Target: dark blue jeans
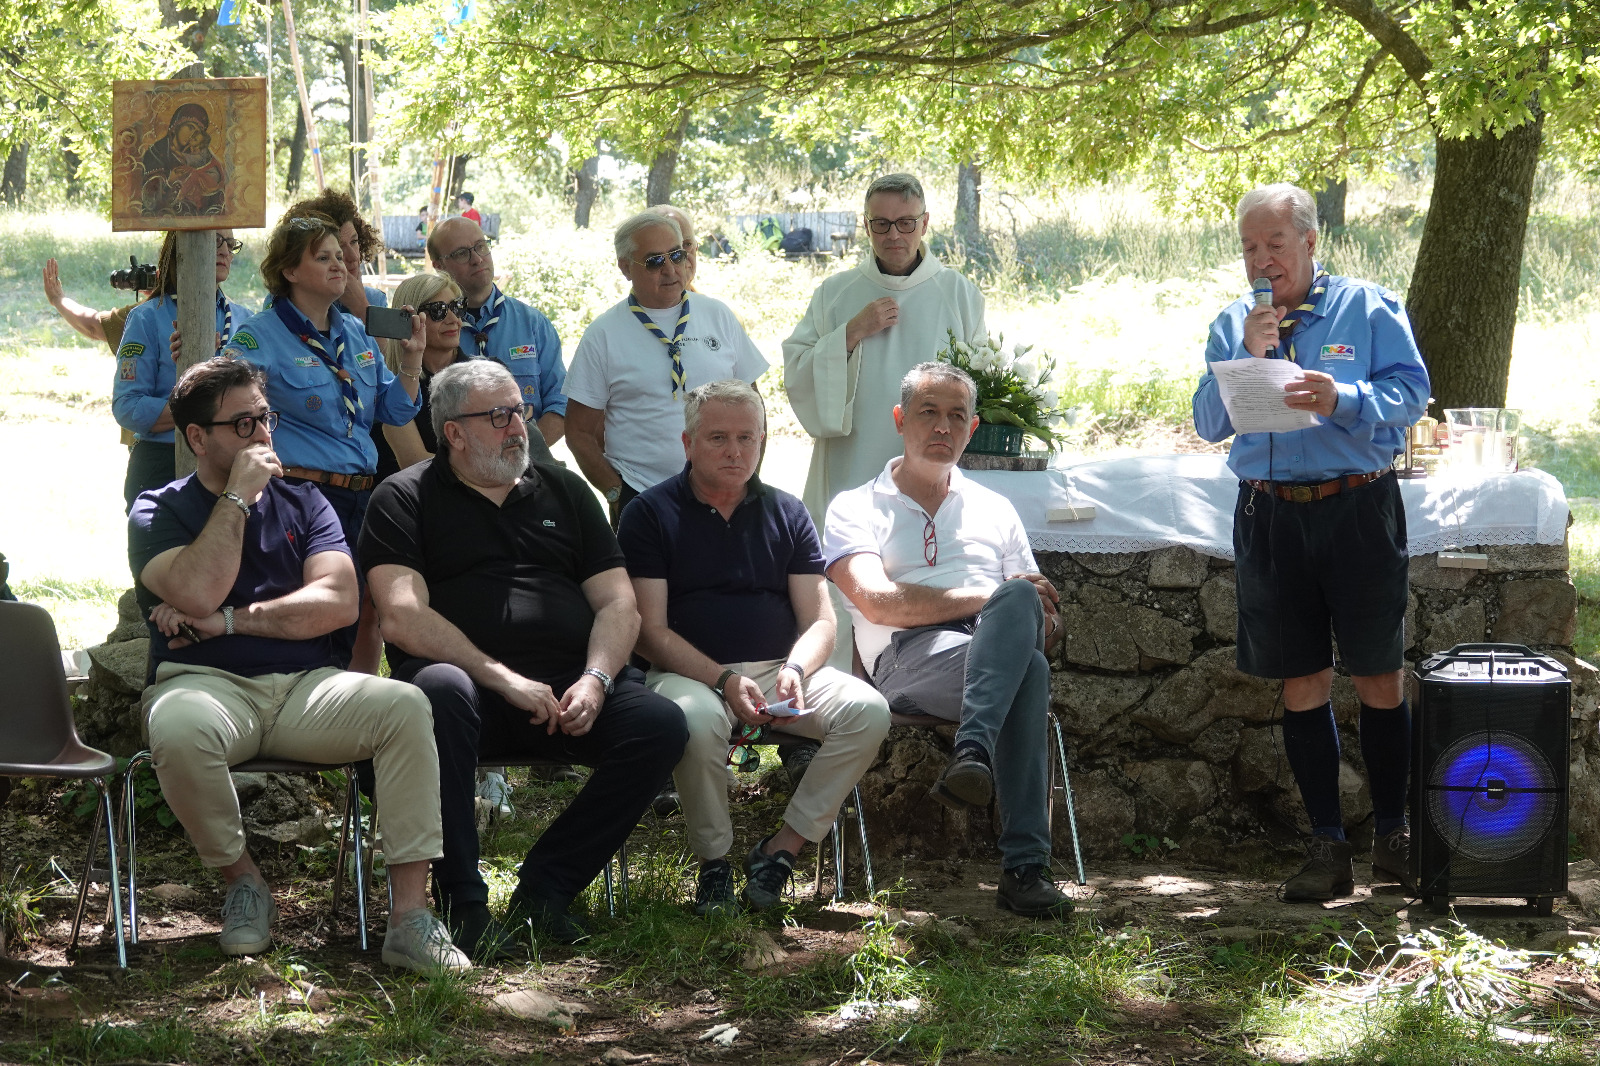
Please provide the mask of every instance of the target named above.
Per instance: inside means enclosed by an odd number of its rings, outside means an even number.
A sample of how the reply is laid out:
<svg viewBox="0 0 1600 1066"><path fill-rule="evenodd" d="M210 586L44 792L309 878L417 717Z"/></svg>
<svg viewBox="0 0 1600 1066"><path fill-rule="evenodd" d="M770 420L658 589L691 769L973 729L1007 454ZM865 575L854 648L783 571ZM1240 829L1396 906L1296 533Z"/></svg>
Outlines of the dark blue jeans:
<svg viewBox="0 0 1600 1066"><path fill-rule="evenodd" d="M439 763L444 855L433 866L437 893L446 906L488 901L488 888L478 869L479 849L474 810L475 774L479 761L516 763L519 758L549 759L591 767L594 771L580 792L531 847L519 870L520 889L564 907L598 876L670 776L688 741L686 721L677 704L646 689L642 672L625 667L588 734L578 737L547 733L545 727L532 725L526 712L509 705L500 695L478 688L461 668L411 657L394 670L393 677L416 684L430 698ZM559 696L573 679L551 685Z"/></svg>

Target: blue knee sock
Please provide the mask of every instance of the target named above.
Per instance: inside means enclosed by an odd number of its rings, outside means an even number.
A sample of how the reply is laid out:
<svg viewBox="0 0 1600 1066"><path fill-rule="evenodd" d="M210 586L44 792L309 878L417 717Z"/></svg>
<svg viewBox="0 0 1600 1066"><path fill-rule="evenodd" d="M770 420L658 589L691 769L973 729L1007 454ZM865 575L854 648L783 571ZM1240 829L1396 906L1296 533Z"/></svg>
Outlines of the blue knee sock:
<svg viewBox="0 0 1600 1066"><path fill-rule="evenodd" d="M1362 704L1360 714L1360 744L1368 775L1377 835L1384 836L1406 824L1405 812L1410 764L1411 719L1407 700L1403 700L1395 709L1381 709Z"/></svg>
<svg viewBox="0 0 1600 1066"><path fill-rule="evenodd" d="M1284 711L1282 726L1285 752L1298 785L1314 834L1329 836L1339 840L1345 839L1338 790L1340 747L1331 702L1321 707L1305 711Z"/></svg>

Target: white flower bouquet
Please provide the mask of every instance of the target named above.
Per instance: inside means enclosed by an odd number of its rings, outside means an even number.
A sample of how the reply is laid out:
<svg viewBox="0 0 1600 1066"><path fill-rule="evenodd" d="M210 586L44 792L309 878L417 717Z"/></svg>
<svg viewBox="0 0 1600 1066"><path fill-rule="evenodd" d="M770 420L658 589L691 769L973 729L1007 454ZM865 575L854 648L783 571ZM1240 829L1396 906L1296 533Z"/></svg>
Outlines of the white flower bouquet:
<svg viewBox="0 0 1600 1066"><path fill-rule="evenodd" d="M982 423L1016 427L1051 451L1060 446L1060 433L1054 428L1064 415L1060 395L1052 385L1056 367L1054 358L1035 352L1032 347L1018 344L1007 350L1001 337L990 335L977 344L960 341L951 330L947 346L938 353L937 359L960 368L972 377L977 387L976 413Z"/></svg>

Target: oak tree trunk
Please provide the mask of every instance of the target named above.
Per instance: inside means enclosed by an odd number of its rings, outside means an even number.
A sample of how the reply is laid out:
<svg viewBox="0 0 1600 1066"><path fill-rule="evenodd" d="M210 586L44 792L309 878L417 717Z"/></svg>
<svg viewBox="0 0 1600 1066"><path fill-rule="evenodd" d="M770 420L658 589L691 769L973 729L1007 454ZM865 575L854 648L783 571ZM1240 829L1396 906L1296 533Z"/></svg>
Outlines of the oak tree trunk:
<svg viewBox="0 0 1600 1066"><path fill-rule="evenodd" d="M22 205L26 195L26 183L27 161L30 146L26 144L19 144L12 147L4 163L3 172L0 172L0 202L13 207Z"/></svg>
<svg viewBox="0 0 1600 1066"><path fill-rule="evenodd" d="M1536 168L1542 144L1543 112L1538 110L1536 119L1497 138L1489 134L1463 139L1437 138L1435 182L1408 294L1407 308L1419 347L1430 371L1436 416L1444 408L1504 405L1521 284L1521 265Z"/></svg>
<svg viewBox="0 0 1600 1066"><path fill-rule="evenodd" d="M580 229L589 228L592 208L599 192L598 171L599 155L587 157L575 173L575 186L576 200L574 218L575 227Z"/></svg>
<svg viewBox="0 0 1600 1066"><path fill-rule="evenodd" d="M445 188L445 214L455 214L456 199L463 190L466 180L466 167L472 157L469 153L449 156L448 173Z"/></svg>
<svg viewBox="0 0 1600 1066"><path fill-rule="evenodd" d="M687 130L688 112L682 110L676 130L669 136L667 145L652 160L647 178L646 199L647 206L670 204L674 175L679 156L679 151Z"/></svg>
<svg viewBox="0 0 1600 1066"><path fill-rule="evenodd" d="M1319 224L1319 230L1326 233L1334 229L1342 229L1346 224L1346 202L1348 187L1348 180L1340 180L1336 181L1329 179L1315 195Z"/></svg>
<svg viewBox="0 0 1600 1066"><path fill-rule="evenodd" d="M965 161L958 165L957 193L954 220L954 231L957 242L965 247L969 255L981 250L985 244L981 224L981 201L982 173L980 164Z"/></svg>

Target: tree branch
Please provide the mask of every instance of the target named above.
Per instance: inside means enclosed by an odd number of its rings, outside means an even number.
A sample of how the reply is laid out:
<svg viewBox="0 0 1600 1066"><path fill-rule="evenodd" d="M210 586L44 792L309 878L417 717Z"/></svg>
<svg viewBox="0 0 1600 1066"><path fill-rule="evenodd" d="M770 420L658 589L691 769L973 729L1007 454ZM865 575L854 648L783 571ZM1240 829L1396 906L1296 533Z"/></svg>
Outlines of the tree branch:
<svg viewBox="0 0 1600 1066"><path fill-rule="evenodd" d="M1360 25L1395 57L1410 80L1420 88L1425 88L1425 80L1433 65L1432 61L1398 22L1372 0L1326 0L1329 6L1347 16Z"/></svg>

